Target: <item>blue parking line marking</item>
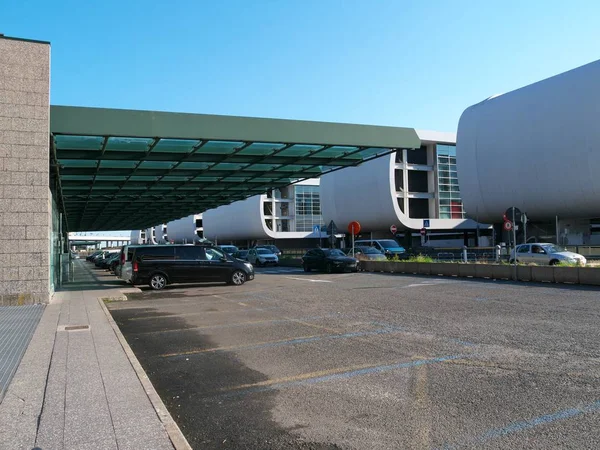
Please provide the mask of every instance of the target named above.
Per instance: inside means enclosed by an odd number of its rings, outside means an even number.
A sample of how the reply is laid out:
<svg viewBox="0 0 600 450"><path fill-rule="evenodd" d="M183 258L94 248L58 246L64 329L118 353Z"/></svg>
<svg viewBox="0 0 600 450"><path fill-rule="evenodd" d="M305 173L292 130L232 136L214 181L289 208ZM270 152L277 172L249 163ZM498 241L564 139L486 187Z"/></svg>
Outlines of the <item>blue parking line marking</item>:
<svg viewBox="0 0 600 450"><path fill-rule="evenodd" d="M410 333L411 332L416 332L416 331L384 322L372 322L370 324L392 329L396 331L406 332ZM466 347L473 347L477 345L471 342L455 338L442 338L449 341L462 345ZM427 335L436 336L435 334L431 333L421 333Z"/></svg>
<svg viewBox="0 0 600 450"><path fill-rule="evenodd" d="M465 358L467 355L450 355L407 362L378 366L321 376L295 381L287 381L264 386L257 386L224 393L215 397L224 398L249 395L248 394L264 392L300 386L307 386L315 384L337 380L351 379L355 377L380 373L432 364L441 363L448 361Z"/></svg>
<svg viewBox="0 0 600 450"><path fill-rule="evenodd" d="M330 340L346 339L355 337L359 337L381 335L397 332L399 330L389 327L380 329L367 331L362 331L339 334L334 334L293 339L284 340L276 342L271 342L256 344L251 344L235 347L228 347L221 349L215 349L210 351L204 350L196 353L192 352L186 352L179 354L168 355L168 357L176 358L187 357L191 355L201 355L222 352L271 348L308 343Z"/></svg>
<svg viewBox="0 0 600 450"><path fill-rule="evenodd" d="M580 407L569 408L552 413L521 421L513 422L505 427L492 429L480 436L460 444L445 444L441 449L448 450L454 449L475 443L484 443L490 440L535 428L535 427L573 418L580 415L585 414L592 413L600 411L600 400Z"/></svg>

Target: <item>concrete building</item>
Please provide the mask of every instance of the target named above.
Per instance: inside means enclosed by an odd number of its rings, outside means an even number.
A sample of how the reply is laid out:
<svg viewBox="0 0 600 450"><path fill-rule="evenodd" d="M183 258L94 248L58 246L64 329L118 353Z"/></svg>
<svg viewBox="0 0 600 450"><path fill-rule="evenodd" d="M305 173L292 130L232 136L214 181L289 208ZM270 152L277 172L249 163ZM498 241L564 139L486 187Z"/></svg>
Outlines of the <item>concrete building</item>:
<svg viewBox="0 0 600 450"><path fill-rule="evenodd" d="M264 194L206 211L203 215L204 235L209 240L220 242L235 242L241 245L249 245L253 243L264 244L276 242L281 248L297 247L301 248L315 244L321 239L328 237L321 214L319 179L307 179L282 188L271 190Z"/></svg>
<svg viewBox="0 0 600 450"><path fill-rule="evenodd" d="M203 214L195 214L168 223L166 227L168 242L179 244L191 243L198 242L204 238Z"/></svg>
<svg viewBox="0 0 600 450"><path fill-rule="evenodd" d="M57 284L60 271L60 255L66 251L66 240L60 207L53 198L49 187L56 189L58 182L55 172L50 170L48 145L49 137L50 48L49 42L23 40L0 37L0 219L3 225L3 232L0 236L0 305L46 302Z"/></svg>
<svg viewBox="0 0 600 450"><path fill-rule="evenodd" d="M503 212L513 205L528 215L530 223L528 237L555 240L562 244L600 244L598 221L592 219L600 217L600 178L596 175L600 169L600 129L598 125L600 98L600 60L505 94L493 96L464 110L458 128L457 156L459 181L466 210L473 218L477 213L482 220L497 223L502 221Z"/></svg>
<svg viewBox="0 0 600 450"><path fill-rule="evenodd" d="M399 151L365 164L326 175L321 178L321 193L324 221L334 220L343 230L352 221L358 221L363 231L377 237L391 237L389 229L394 224L398 230L397 237L406 238L405 245L462 246L465 240L470 245L475 245L477 229L483 245L488 243L487 235L489 227L466 217L463 208L456 167L456 136L452 133L429 131L417 131L422 144L419 149ZM427 228L428 239L411 239L411 235L418 236L421 228Z"/></svg>

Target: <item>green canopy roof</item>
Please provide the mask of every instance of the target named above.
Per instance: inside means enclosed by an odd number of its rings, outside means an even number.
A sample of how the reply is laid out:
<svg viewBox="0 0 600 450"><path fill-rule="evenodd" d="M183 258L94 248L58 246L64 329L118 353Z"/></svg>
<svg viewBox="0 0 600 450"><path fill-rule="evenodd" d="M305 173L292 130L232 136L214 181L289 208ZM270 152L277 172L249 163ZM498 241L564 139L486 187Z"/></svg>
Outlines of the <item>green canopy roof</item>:
<svg viewBox="0 0 600 450"><path fill-rule="evenodd" d="M265 192L269 189L285 186L302 179L318 177L325 173L355 165L400 149L420 148L420 141L414 129L361 125L161 112L51 106L50 122L53 163L59 175L61 199L67 218L69 231L140 229L166 222Z"/></svg>

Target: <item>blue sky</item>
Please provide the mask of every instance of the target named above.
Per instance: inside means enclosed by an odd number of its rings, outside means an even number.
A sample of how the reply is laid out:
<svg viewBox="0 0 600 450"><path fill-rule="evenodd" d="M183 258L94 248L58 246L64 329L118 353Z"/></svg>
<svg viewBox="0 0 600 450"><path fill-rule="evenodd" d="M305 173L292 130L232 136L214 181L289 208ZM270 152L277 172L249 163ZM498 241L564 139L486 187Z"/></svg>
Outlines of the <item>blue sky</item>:
<svg viewBox="0 0 600 450"><path fill-rule="evenodd" d="M455 132L460 115L466 107L496 93L505 92L600 58L598 22L600 3L592 1L427 1L282 0L234 1L107 1L99 2L33 0L2 5L0 34L52 41L52 104L60 104L320 120L402 126Z"/></svg>

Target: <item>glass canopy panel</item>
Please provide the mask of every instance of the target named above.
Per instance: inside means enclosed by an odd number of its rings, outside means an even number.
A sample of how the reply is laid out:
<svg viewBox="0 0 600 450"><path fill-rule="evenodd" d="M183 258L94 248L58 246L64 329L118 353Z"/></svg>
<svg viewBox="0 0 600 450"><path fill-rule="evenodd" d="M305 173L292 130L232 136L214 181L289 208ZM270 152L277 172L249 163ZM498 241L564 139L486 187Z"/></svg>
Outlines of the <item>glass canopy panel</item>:
<svg viewBox="0 0 600 450"><path fill-rule="evenodd" d="M94 168L98 165L96 160L73 160L61 159L60 161L59 159L59 164L63 166L67 166L70 168Z"/></svg>
<svg viewBox="0 0 600 450"><path fill-rule="evenodd" d="M176 162L166 161L142 161L140 165L139 166L140 169L157 169L168 170L172 168L177 164Z"/></svg>
<svg viewBox="0 0 600 450"><path fill-rule="evenodd" d="M286 146L284 144L268 143L253 143L242 150L238 153L239 155L254 156L267 156Z"/></svg>
<svg viewBox="0 0 600 450"><path fill-rule="evenodd" d="M302 157L308 155L312 152L318 151L320 149L324 146L316 145L295 144L289 148L284 150L280 152L277 156L296 157Z"/></svg>
<svg viewBox="0 0 600 450"><path fill-rule="evenodd" d="M245 168L246 164L230 163L218 163L211 168L211 170L224 171L237 171L243 168Z"/></svg>
<svg viewBox="0 0 600 450"><path fill-rule="evenodd" d="M383 154L391 152L392 149L388 148L370 147L372 148L367 148L362 150L358 153L354 155L349 156L349 158L359 157L359 159L364 159L371 158L379 154Z"/></svg>
<svg viewBox="0 0 600 450"><path fill-rule="evenodd" d="M209 141L199 149L198 154L230 154L234 152L236 148L242 147L244 144L243 142L235 141Z"/></svg>
<svg viewBox="0 0 600 450"><path fill-rule="evenodd" d="M246 169L244 170L251 171L270 171L280 166L281 165L267 164L253 164L244 168Z"/></svg>
<svg viewBox="0 0 600 450"><path fill-rule="evenodd" d="M107 142L106 149L108 151L121 151L140 152L144 152L148 150L151 145L154 141L154 139L148 138L139 138L117 137L110 137Z"/></svg>
<svg viewBox="0 0 600 450"><path fill-rule="evenodd" d="M138 161L133 161L111 160L101 160L100 167L104 169L112 168L119 169L132 169L136 167Z"/></svg>
<svg viewBox="0 0 600 450"><path fill-rule="evenodd" d="M335 146L319 151L313 156L323 158L336 158L344 156L344 154L355 152L360 149L357 147Z"/></svg>
<svg viewBox="0 0 600 450"><path fill-rule="evenodd" d="M180 169L205 170L209 168L213 165L212 163L196 162L184 162L180 164L179 164L177 168Z"/></svg>
<svg viewBox="0 0 600 450"><path fill-rule="evenodd" d="M64 150L99 150L101 149L104 138L100 136L80 136L58 135L54 137L56 148Z"/></svg>
<svg viewBox="0 0 600 450"><path fill-rule="evenodd" d="M153 151L157 152L170 153L188 153L192 151L192 149L201 143L201 141L197 140L160 139L160 140L154 148Z"/></svg>

